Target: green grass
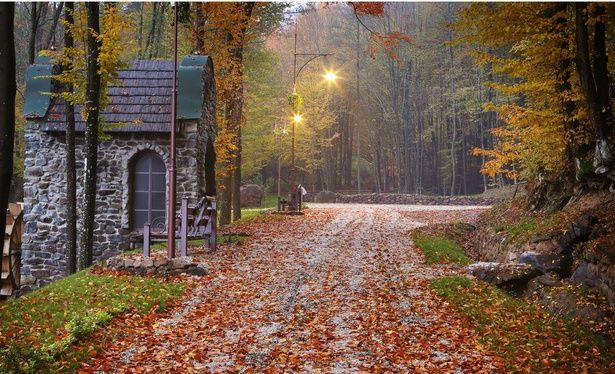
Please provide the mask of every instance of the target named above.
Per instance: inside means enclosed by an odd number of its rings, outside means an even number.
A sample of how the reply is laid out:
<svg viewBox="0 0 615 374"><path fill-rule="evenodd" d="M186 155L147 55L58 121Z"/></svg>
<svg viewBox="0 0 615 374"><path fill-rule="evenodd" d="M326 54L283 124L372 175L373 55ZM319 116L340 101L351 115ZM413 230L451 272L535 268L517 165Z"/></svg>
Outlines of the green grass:
<svg viewBox="0 0 615 374"><path fill-rule="evenodd" d="M256 207L244 208L241 209L241 219L233 222L232 224L244 223L253 219L260 216L267 211L273 209L277 209L277 195L267 194L263 198L260 207Z"/></svg>
<svg viewBox="0 0 615 374"><path fill-rule="evenodd" d="M450 263L469 264L471 261L460 246L454 241L441 236L427 235L419 233L414 233L413 239L418 248L422 251L426 258L428 264Z"/></svg>
<svg viewBox="0 0 615 374"><path fill-rule="evenodd" d="M586 370L593 372L600 370L607 372L608 364L613 365L615 359L612 343L571 321L565 320L510 296L497 288L483 282L459 276L450 276L431 281L431 288L439 295L443 297L461 314L468 318L480 337L480 343L503 359L508 369L514 372L554 372L582 372Z"/></svg>
<svg viewBox="0 0 615 374"><path fill-rule="evenodd" d="M157 279L126 276L111 276L93 274L86 270L62 279L22 297L0 304L0 372L74 371L82 361L86 359L90 351L100 349L96 342L92 342L90 346L83 350L72 349L76 343L87 342L87 338L118 315L131 311L140 314L145 314L152 310L162 311L166 308L168 301L184 293L185 286L177 283L166 283ZM64 362L62 369L52 368L59 356Z"/></svg>

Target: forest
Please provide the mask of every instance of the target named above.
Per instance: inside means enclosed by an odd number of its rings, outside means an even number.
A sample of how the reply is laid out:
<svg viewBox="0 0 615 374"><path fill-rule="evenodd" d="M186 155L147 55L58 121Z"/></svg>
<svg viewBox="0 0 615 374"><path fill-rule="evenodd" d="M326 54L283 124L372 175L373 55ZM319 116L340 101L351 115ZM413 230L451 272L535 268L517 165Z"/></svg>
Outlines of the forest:
<svg viewBox="0 0 615 374"><path fill-rule="evenodd" d="M237 4L193 4L181 8L179 54L198 53L212 56L216 67L219 104L218 127L219 180L224 218L238 202L239 185L256 182L275 194L279 167L283 192L288 188L291 151L289 129L295 110L287 103L293 91L293 53L328 54L309 62L297 77L296 90L302 101L302 123L296 127L297 180L311 192L326 190L352 193L384 192L451 195L469 195L521 181L572 179L599 188L608 183L592 173L600 168L603 177L611 162L610 131L612 127L609 74L614 63L606 58L613 47L612 29L603 22L614 10L609 4L576 5L520 4L387 3L362 9L361 3L304 5L257 3L244 9ZM119 42L114 51L118 66L134 59L169 59L172 52L172 9L167 3L127 3L116 7L121 23L114 27ZM62 48L62 3L17 3L15 21L15 43L29 47L17 49L17 108L23 100L24 70L39 51ZM20 197L23 146L19 132L24 121L18 114L13 198ZM332 84L321 79L325 71L333 71L340 78ZM304 64L308 58L299 54L297 64ZM225 43L232 34L233 44ZM588 26L581 29L577 20Z"/></svg>

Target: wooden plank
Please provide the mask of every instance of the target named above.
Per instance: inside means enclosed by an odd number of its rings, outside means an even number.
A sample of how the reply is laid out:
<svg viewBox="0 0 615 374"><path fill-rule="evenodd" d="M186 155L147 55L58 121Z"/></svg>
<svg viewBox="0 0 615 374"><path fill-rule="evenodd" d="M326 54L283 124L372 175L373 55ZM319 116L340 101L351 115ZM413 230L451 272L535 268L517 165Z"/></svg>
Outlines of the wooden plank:
<svg viewBox="0 0 615 374"><path fill-rule="evenodd" d="M144 224L143 233L143 244L144 256L149 258L150 254L150 228L149 223Z"/></svg>
<svg viewBox="0 0 615 374"><path fill-rule="evenodd" d="M184 197L181 201L181 215L180 238L180 252L181 256L187 256L187 227L188 223L187 219L188 213L188 199Z"/></svg>

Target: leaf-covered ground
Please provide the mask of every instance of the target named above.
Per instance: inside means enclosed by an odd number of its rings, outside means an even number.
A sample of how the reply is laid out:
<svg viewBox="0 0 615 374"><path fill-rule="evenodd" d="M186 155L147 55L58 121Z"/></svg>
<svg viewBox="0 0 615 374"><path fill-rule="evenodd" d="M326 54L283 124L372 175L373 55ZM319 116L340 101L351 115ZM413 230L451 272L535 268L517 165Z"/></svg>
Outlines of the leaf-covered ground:
<svg viewBox="0 0 615 374"><path fill-rule="evenodd" d="M461 272L458 265L427 265L425 257L412 243L410 231L420 225L473 219L481 210L472 208L392 206L321 205L307 210L305 216L261 217L232 229L251 235L243 245L223 247L205 259L211 272L199 280L199 286L189 288L189 294L163 318L155 320L138 317L131 321L124 321L112 344L92 362L82 366L82 371L103 373L164 372L299 372L348 373L357 372L476 373L507 372L507 353L484 343L485 330L478 328L476 322L461 312L456 302L448 303L446 293L437 294L432 285L435 279ZM609 371L592 355L561 358L580 360L589 371Z"/></svg>

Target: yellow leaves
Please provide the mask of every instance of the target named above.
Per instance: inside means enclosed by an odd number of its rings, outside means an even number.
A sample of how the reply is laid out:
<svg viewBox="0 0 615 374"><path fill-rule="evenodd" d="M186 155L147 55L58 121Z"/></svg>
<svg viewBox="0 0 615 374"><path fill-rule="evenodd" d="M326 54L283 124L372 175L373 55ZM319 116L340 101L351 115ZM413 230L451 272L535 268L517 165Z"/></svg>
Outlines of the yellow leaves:
<svg viewBox="0 0 615 374"><path fill-rule="evenodd" d="M463 10L459 21L454 26L461 36L460 40L475 50L473 55L479 64L489 64L495 79L487 85L502 95L497 102L485 105L485 111L494 111L502 121L502 130L492 131L497 140L493 150L473 150L473 154L489 158L482 171L492 176L498 173L517 174L520 167L524 169L523 175L530 177L539 173L561 173L566 166L565 157L565 144L581 144L588 141L589 133L582 130L587 127L587 118L582 97L576 75L562 69L562 59L573 59L574 53L570 47L574 24L564 18L566 14L555 10L553 4L535 3L509 3L493 5L474 4ZM566 122L574 119L580 123L580 129L573 134L567 134ZM575 108L572 117L566 112L565 103L572 100ZM563 91L562 84L564 77L570 77L571 90Z"/></svg>

